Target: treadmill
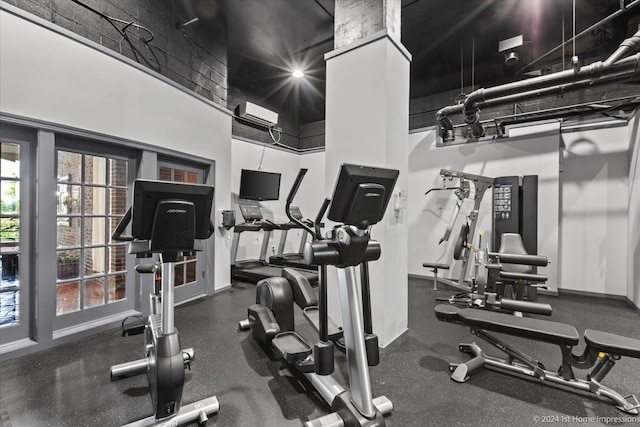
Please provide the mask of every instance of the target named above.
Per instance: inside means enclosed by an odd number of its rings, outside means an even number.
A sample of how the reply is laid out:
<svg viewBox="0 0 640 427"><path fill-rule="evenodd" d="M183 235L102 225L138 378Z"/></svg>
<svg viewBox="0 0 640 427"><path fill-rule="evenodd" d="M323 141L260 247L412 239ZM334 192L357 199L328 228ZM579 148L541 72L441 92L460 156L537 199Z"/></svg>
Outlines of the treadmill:
<svg viewBox="0 0 640 427"><path fill-rule="evenodd" d="M308 265L305 263L303 254L304 248L308 235L308 231L298 224L292 221L290 221L284 224L279 224L278 227L281 231L277 254L270 257L268 262L271 264L313 271L317 271L317 266L312 265ZM302 234L298 251L294 253L284 253L288 232L290 229L295 229L302 230ZM289 206L289 212L292 217L302 222L310 222L305 220L298 206ZM311 222L310 226L313 227L313 223Z"/></svg>
<svg viewBox="0 0 640 427"><path fill-rule="evenodd" d="M272 265L266 262L266 256L269 244L269 238L272 231L281 227L267 219L264 219L259 206L255 205L239 205L241 213L244 219L244 223L234 226L234 234L231 251L231 271L232 279L245 282L256 283L261 280L266 278L282 276L282 266ZM237 255L240 237L243 232L257 232L261 230L265 231L259 259L255 260L237 260ZM296 270L301 274L312 284L318 283L318 276L317 271Z"/></svg>

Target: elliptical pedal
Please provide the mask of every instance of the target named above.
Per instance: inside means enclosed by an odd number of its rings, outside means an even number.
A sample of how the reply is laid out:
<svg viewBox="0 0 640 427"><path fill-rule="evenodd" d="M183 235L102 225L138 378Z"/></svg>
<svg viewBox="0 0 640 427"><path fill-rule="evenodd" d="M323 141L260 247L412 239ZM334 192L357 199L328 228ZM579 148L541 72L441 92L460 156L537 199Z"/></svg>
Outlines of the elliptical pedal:
<svg viewBox="0 0 640 427"><path fill-rule="evenodd" d="M303 314L305 317L311 324L318 333L320 323L319 316L319 308L316 306L307 307L303 310ZM327 328L328 329L327 334L330 341L336 341L343 337L343 330L329 318Z"/></svg>
<svg viewBox="0 0 640 427"><path fill-rule="evenodd" d="M312 349L307 342L294 331L287 331L279 334L271 341L278 354L288 362L293 363L301 361L311 355Z"/></svg>

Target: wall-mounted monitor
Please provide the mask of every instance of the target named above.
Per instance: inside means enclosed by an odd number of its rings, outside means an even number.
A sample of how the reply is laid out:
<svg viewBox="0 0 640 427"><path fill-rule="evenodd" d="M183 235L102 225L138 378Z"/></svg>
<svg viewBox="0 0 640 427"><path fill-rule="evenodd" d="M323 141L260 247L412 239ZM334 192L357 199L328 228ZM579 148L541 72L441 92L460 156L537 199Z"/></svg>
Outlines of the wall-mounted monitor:
<svg viewBox="0 0 640 427"><path fill-rule="evenodd" d="M242 169L241 174L239 197L240 199L260 201L277 200L279 199L279 195L281 175L280 173L276 173L260 171Z"/></svg>

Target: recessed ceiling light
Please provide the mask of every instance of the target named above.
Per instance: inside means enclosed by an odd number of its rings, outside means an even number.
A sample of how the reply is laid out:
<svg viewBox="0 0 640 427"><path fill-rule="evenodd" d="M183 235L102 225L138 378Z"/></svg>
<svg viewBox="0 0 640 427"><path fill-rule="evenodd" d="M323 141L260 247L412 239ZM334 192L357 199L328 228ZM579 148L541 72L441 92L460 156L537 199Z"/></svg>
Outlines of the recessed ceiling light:
<svg viewBox="0 0 640 427"><path fill-rule="evenodd" d="M297 69L292 72L292 76L296 78L303 78L304 76L303 70Z"/></svg>

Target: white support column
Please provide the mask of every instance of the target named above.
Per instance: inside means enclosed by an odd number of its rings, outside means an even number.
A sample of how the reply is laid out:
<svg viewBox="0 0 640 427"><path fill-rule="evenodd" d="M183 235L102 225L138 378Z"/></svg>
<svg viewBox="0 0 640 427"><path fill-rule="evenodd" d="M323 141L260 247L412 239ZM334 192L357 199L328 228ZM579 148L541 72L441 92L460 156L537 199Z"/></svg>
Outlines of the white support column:
<svg viewBox="0 0 640 427"><path fill-rule="evenodd" d="M399 41L400 27L400 11L394 11L400 2L378 0L375 4L382 8L379 22L364 19L358 22L353 7L358 4L363 8L363 3L350 0L338 0L336 4L336 45L341 47L325 55L327 63L326 96L326 194L332 193L340 165L344 162L398 169L400 174L394 193L407 191L408 157L409 71L411 56ZM394 209L393 195L384 219L373 227L372 237L382 244L382 258L370 264L372 312L374 332L378 335L380 345L384 348L407 330L407 293L408 277L407 252L408 248L406 208ZM330 315L335 319L339 319L337 294L331 282L336 277L330 273ZM374 32L361 30L369 24L383 29ZM351 21L357 31L344 30L345 21ZM348 38L359 32L367 35L353 42ZM341 15L346 5L349 16Z"/></svg>

